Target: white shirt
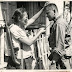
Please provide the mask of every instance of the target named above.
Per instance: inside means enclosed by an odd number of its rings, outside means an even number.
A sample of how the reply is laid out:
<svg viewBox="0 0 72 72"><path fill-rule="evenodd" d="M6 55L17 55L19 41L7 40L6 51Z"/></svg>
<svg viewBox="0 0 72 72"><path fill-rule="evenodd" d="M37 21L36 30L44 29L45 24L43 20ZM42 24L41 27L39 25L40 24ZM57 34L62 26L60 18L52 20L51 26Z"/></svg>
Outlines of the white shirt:
<svg viewBox="0 0 72 72"><path fill-rule="evenodd" d="M24 43L23 44L23 48L21 49L20 44L20 41L18 40L21 36L22 39L23 37L27 38L25 30L21 29L19 26L12 24L11 24L9 28L12 35L12 39L14 47L19 47L18 55L17 58L20 59L21 59L21 51L22 49L23 53L23 58L27 58L32 55L32 52L30 46Z"/></svg>

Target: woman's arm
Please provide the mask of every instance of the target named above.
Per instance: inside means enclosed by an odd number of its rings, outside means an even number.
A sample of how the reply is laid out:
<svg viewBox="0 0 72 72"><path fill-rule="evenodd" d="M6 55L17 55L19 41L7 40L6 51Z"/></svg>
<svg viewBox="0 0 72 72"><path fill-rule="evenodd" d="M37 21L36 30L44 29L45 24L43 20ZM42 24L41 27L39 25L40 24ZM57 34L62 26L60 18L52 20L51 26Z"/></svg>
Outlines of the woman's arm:
<svg viewBox="0 0 72 72"><path fill-rule="evenodd" d="M28 38L22 37L17 38L22 42L28 45L30 45L34 43L38 37L40 35L44 32L45 32L44 28L43 28L37 33L36 37L35 35L32 39L30 39L27 37Z"/></svg>
<svg viewBox="0 0 72 72"><path fill-rule="evenodd" d="M44 10L44 6L39 12L34 15L30 20L29 18L27 25L24 27L26 27L32 24L40 15L43 11Z"/></svg>

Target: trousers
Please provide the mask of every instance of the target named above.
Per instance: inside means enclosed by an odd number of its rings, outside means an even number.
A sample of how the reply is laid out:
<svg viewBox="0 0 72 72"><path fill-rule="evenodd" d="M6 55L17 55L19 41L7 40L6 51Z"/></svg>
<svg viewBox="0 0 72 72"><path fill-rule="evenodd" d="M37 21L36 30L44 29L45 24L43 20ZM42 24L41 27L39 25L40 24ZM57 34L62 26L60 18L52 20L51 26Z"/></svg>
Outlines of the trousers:
<svg viewBox="0 0 72 72"><path fill-rule="evenodd" d="M64 57L61 57L56 53L55 52L49 56L49 60L54 61L55 61L55 63L51 63L50 68L51 69L70 69L70 66L69 59L65 59Z"/></svg>
<svg viewBox="0 0 72 72"><path fill-rule="evenodd" d="M32 69L32 65L33 57L30 56L30 57L23 59L23 69ZM18 66L14 64L14 61L13 63L11 56L8 61L7 69L22 69L21 63L21 59L18 59L18 60L20 63L20 65Z"/></svg>

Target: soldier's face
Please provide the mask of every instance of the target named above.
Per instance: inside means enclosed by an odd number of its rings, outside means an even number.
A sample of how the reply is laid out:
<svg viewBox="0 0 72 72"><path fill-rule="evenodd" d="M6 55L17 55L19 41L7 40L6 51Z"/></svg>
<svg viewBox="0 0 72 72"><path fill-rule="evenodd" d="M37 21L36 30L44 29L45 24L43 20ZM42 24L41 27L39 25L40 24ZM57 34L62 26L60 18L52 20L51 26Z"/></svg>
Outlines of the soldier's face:
<svg viewBox="0 0 72 72"><path fill-rule="evenodd" d="M47 16L49 19L49 21L52 21L54 19L55 15L54 11L51 9L49 10L48 8L46 11Z"/></svg>

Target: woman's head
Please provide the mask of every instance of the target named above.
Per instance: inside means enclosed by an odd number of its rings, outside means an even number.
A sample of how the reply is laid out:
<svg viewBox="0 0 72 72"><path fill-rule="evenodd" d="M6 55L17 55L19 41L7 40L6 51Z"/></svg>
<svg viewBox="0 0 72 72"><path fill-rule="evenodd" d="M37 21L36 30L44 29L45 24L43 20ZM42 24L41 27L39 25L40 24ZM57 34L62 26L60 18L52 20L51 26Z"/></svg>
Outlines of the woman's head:
<svg viewBox="0 0 72 72"><path fill-rule="evenodd" d="M26 12L25 8L20 8L16 9L13 15L12 19L13 19L15 23L20 23L27 24L28 19L27 10Z"/></svg>

